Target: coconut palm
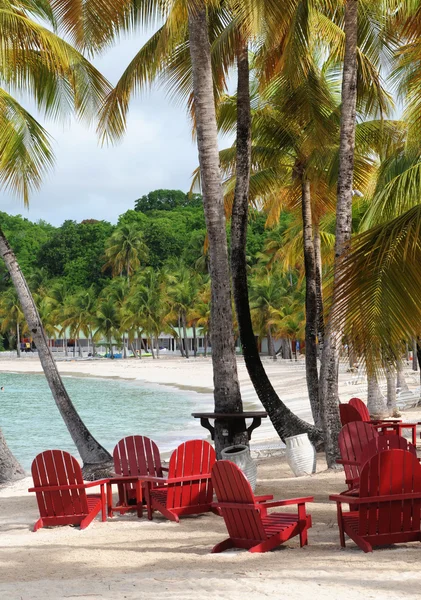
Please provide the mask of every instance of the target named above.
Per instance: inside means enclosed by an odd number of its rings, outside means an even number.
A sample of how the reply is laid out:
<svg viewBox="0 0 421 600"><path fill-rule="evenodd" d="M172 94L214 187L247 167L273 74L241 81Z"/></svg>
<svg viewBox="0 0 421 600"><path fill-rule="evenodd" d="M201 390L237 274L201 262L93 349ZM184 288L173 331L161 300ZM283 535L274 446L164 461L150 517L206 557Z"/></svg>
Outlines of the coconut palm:
<svg viewBox="0 0 421 600"><path fill-rule="evenodd" d="M118 306L116 304L112 299L103 296L98 303L96 315L94 321L94 326L98 334L102 334L105 338L109 346L110 353L110 357L114 358L113 341L120 342L120 328L121 324Z"/></svg>
<svg viewBox="0 0 421 600"><path fill-rule="evenodd" d="M15 0L2 0L0 7L0 25L2 33L0 77L3 85L31 95L44 113L54 118L74 110L82 118L92 117L108 88L107 82L91 64L70 45L40 23L40 19L52 16L49 7L44 3ZM27 203L31 191L39 187L43 176L54 160L48 133L5 89L0 89L0 179L2 184L15 192ZM110 459L109 453L95 440L79 417L66 391L53 359L36 305L14 255L2 231L0 231L0 253L9 272L29 328L37 347L42 366L54 398L64 420L86 466L101 463Z"/></svg>
<svg viewBox="0 0 421 600"><path fill-rule="evenodd" d="M20 344L21 336L28 331L20 304L16 292L13 288L10 288L1 295L0 304L0 316L1 320L0 331L3 333L12 333L16 340L17 357L21 357Z"/></svg>
<svg viewBox="0 0 421 600"><path fill-rule="evenodd" d="M148 256L148 248L143 238L143 234L135 224L126 224L118 227L114 232L108 241L105 251L106 262L103 267L103 270L110 268L113 276L118 275L122 276L125 271L126 274L128 284L131 276L138 269L141 263L146 261Z"/></svg>

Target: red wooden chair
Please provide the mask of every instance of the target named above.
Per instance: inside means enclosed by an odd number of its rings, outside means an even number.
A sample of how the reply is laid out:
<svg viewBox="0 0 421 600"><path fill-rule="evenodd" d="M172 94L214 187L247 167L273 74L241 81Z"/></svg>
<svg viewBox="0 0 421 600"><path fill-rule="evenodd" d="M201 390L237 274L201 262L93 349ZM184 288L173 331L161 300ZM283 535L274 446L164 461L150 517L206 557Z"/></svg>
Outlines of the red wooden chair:
<svg viewBox="0 0 421 600"><path fill-rule="evenodd" d="M361 456L361 465L363 465L374 455L382 451L398 449L408 451L416 457L417 457L417 452L415 447L404 437L396 435L391 436L387 435L383 435L374 438L367 443L364 447Z"/></svg>
<svg viewBox="0 0 421 600"><path fill-rule="evenodd" d="M140 476L150 476L162 478L168 469L162 466L159 450L155 442L144 436L135 435L123 438L118 442L113 451L114 468L117 476L109 480L107 489L108 503L108 513L110 517L116 511L122 513L137 509L140 514L143 497ZM112 507L112 484L117 484L119 500L116 507Z"/></svg>
<svg viewBox="0 0 421 600"><path fill-rule="evenodd" d="M360 421L352 421L343 426L338 438L338 444L341 455L341 459L336 461L344 466L345 476L345 481L348 486L349 490L357 488L359 483L360 471L362 462L361 457L368 443L377 440L379 436L376 430L370 424ZM343 407L349 405L339 405Z"/></svg>
<svg viewBox="0 0 421 600"><path fill-rule="evenodd" d="M411 429L412 439L412 444L416 447L416 429L417 423L404 423L398 419L376 420L370 420L369 412L365 404L358 398L352 398L348 405L356 409L364 422L370 423L378 430L381 435L402 435L403 429Z"/></svg>
<svg viewBox="0 0 421 600"><path fill-rule="evenodd" d="M265 502L265 497L256 498L247 479L239 467L230 461L221 460L216 463L212 470L212 479L218 502L218 507L225 521L229 537L215 546L211 552L218 553L230 548L244 548L251 552L266 552L278 546L296 535L300 535L300 547L307 545L308 541L307 533L312 524L310 515L306 514L305 503L313 501L313 497L299 498L281 501ZM285 513L277 512L268 514L266 509L289 505L298 505L298 513Z"/></svg>
<svg viewBox="0 0 421 600"><path fill-rule="evenodd" d="M48 450L37 455L32 464L31 470L34 483L34 487L27 491L35 492L40 514L40 517L34 525L34 532L45 526L64 525L80 525L80 529L85 529L102 509L102 521L106 521L106 507L105 486L107 479L87 483L83 481L82 472L78 461L67 452L59 450ZM100 494L86 494L85 489L100 485Z"/></svg>
<svg viewBox="0 0 421 600"><path fill-rule="evenodd" d="M151 519L154 509L160 512L169 519L179 523L179 516L194 514L199 514L211 511L215 512L215 508L212 506L213 492L211 477L211 471L216 459L215 450L206 440L191 440L180 445L172 454L170 459L167 479L152 477L141 477L146 484L145 493L149 519ZM151 487L157 483L159 487Z"/></svg>
<svg viewBox="0 0 421 600"><path fill-rule="evenodd" d="M349 404L341 403L339 407L340 418L342 426L344 426L349 423L353 422L364 421L360 414L358 410Z"/></svg>
<svg viewBox="0 0 421 600"><path fill-rule="evenodd" d="M411 452L399 449L381 452L371 457L363 466L360 477L360 493L358 497L339 495L329 496L337 505L338 521L341 547L345 547L345 533L365 552L372 552L373 546L412 541L421 541L421 466L417 459ZM342 502L357 507L356 511L342 512Z"/></svg>

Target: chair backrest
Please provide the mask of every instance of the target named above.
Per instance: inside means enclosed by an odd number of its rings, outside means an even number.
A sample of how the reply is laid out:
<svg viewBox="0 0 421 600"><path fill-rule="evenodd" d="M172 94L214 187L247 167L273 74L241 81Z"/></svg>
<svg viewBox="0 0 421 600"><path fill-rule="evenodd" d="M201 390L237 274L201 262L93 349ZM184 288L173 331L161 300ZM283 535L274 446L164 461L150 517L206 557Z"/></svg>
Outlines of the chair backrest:
<svg viewBox="0 0 421 600"><path fill-rule="evenodd" d="M124 476L137 475L146 475L159 477L163 476L160 456L158 448L155 442L144 436L134 435L123 438L119 441L115 447L113 453L114 466L116 474Z"/></svg>
<svg viewBox="0 0 421 600"><path fill-rule="evenodd" d="M360 475L360 469L362 464L361 459L365 448L371 441L376 440L379 436L376 430L369 424L362 421L352 421L343 426L338 437L338 443L342 460L349 461L359 462L360 465L344 465L345 475L347 481L357 481ZM344 407L349 405L340 405Z"/></svg>
<svg viewBox="0 0 421 600"><path fill-rule="evenodd" d="M404 437L396 435L380 435L382 436L377 436L372 439L364 446L361 457L361 465L363 465L373 456L381 451L399 449L408 451L416 457L417 455L416 448Z"/></svg>
<svg viewBox="0 0 421 600"><path fill-rule="evenodd" d="M38 454L32 462L31 471L35 488L40 487L83 484L83 478L81 468L77 460L67 452L59 450L49 450ZM88 504L85 489L74 489L72 490L44 491L36 491L36 496L41 518L45 517L77 515L88 514Z"/></svg>
<svg viewBox="0 0 421 600"><path fill-rule="evenodd" d="M366 422L370 421L370 415L367 407L361 399L354 397L355 398L351 398L348 404L353 407L358 411L361 416L362 420Z"/></svg>
<svg viewBox="0 0 421 600"><path fill-rule="evenodd" d="M239 467L230 461L222 460L216 462L212 470L212 480L215 491L222 515L225 521L230 538L254 540L260 541L267 538L263 525L259 509L256 505L255 498L250 485L244 474ZM233 503L239 506L231 508L224 507L224 503ZM246 509L243 505L248 505Z"/></svg>
<svg viewBox="0 0 421 600"><path fill-rule="evenodd" d="M170 457L168 474L167 497L167 508L174 508L188 506L204 505L212 502L213 494L213 486L210 478L171 484L171 478L180 477L186 477L198 475L210 475L216 459L215 449L206 440L190 440L177 447Z"/></svg>
<svg viewBox="0 0 421 600"><path fill-rule="evenodd" d="M363 421L362 417L357 409L350 405L341 403L339 406L340 417L342 426L355 421Z"/></svg>
<svg viewBox="0 0 421 600"><path fill-rule="evenodd" d="M360 477L360 498L370 497L374 499L379 496L395 496L406 493L419 493L419 498L401 499L397 501L387 501L379 503L365 503L359 504L359 535L364 536L386 536L390 534L412 531L420 532L421 490L421 466L416 457L411 452L399 449L380 451L370 458L363 466Z"/></svg>

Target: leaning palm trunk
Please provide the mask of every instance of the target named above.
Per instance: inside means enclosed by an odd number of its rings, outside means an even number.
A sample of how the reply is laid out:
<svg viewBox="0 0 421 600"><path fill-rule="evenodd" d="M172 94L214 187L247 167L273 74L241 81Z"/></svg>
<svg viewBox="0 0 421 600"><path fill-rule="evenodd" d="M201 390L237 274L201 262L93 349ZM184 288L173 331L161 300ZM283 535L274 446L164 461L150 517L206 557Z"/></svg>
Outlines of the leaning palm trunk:
<svg viewBox="0 0 421 600"><path fill-rule="evenodd" d="M0 484L5 484L24 477L26 473L10 450L7 444L1 429L0 430Z"/></svg>
<svg viewBox="0 0 421 600"><path fill-rule="evenodd" d="M354 157L356 120L357 78L357 44L358 22L358 0L347 0L345 7L345 51L342 86L342 97L338 180L336 218L335 257L333 287L332 312L335 307L335 296L339 274L340 258L348 246L351 236ZM337 467L336 461L339 457L338 437L341 427L339 415L338 388L338 374L339 354L342 338L341 326L336 324L333 328L330 321L325 332L320 378L319 383L320 407L323 425L327 463L329 468Z"/></svg>
<svg viewBox="0 0 421 600"><path fill-rule="evenodd" d="M183 338L184 350L186 358L189 358L189 350L187 333L186 314L185 310L183 310L182 313L182 320L183 334Z"/></svg>
<svg viewBox="0 0 421 600"><path fill-rule="evenodd" d="M321 432L292 413L280 399L273 387L266 373L260 358L253 329L249 303L247 277L246 248L248 217L249 186L251 139L250 126L251 121L249 87L249 72L247 48L245 45L243 51L238 55L237 132L236 185L235 190L231 226L231 263L234 297L240 336L246 368L260 401L267 412L276 431L283 440L287 437L301 433L308 433L311 440L319 447L322 443Z"/></svg>
<svg viewBox="0 0 421 600"><path fill-rule="evenodd" d="M219 165L219 158L210 47L205 5L203 0L198 0L194 3L189 3L188 20L193 83L194 105L204 210L209 243L209 249L211 284L211 333L215 412L220 413L229 413L242 412L242 404L238 378L234 342L230 283L224 202ZM219 458L222 449L232 443L224 434L230 424L224 419L215 419L215 446ZM246 431L234 435L233 442L248 442Z"/></svg>
<svg viewBox="0 0 421 600"><path fill-rule="evenodd" d="M5 263L17 293L30 332L35 342L44 373L59 411L64 421L84 463L85 477L95 477L99 467L107 467L111 459L110 454L99 444L86 427L78 414L65 388L48 344L39 314L25 279L17 262L16 258L0 228L0 254Z"/></svg>
<svg viewBox="0 0 421 600"><path fill-rule="evenodd" d="M388 416L388 412L387 407L385 401L378 384L377 378L375 374L368 376L368 386L367 407L369 411L371 418L376 419L382 419Z"/></svg>
<svg viewBox="0 0 421 600"><path fill-rule="evenodd" d="M305 304L306 321L305 322L305 354L306 376L307 385L311 409L314 422L317 427L322 428L319 406L319 380L317 360L317 335L319 311L318 310L316 261L313 234L313 230L310 181L302 174L302 208L303 230L303 240L305 275L306 281Z"/></svg>

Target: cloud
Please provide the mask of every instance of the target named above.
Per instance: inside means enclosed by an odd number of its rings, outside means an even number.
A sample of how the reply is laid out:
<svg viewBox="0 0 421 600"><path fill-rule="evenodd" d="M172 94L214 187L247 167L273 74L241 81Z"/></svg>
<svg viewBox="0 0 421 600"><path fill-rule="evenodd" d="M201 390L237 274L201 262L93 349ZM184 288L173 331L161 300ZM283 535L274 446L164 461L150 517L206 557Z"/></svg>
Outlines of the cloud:
<svg viewBox="0 0 421 600"><path fill-rule="evenodd" d="M115 223L119 215L134 206L134 200L149 191L160 188L189 189L192 171L197 167L197 151L191 136L191 126L185 109L170 102L162 90L156 89L132 101L126 136L119 145L112 147L100 147L94 129L73 120L65 125L49 122L37 115L54 139L54 150L56 157L55 170L46 178L41 190L31 197L29 212L24 209L22 203L6 191L1 191L1 210L13 214L22 214L31 220L43 219L58 226L66 219L81 220L91 218L108 220ZM106 54L94 61L96 65L112 83L116 82L124 69L146 38L140 35L137 39L126 39Z"/></svg>

